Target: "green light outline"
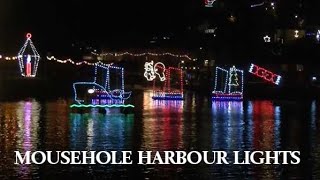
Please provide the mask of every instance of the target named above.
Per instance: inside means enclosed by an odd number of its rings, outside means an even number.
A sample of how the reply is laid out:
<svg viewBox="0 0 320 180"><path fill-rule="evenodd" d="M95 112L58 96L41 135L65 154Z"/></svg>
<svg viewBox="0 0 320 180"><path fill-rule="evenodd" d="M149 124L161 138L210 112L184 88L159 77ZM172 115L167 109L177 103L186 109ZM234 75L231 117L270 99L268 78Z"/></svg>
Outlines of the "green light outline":
<svg viewBox="0 0 320 180"><path fill-rule="evenodd" d="M70 105L70 108L90 108L88 107L95 108L97 107L102 108L119 108L123 107L125 108L130 107L134 108L135 106L130 104L124 105L95 105L91 104L87 105L81 104L74 104Z"/></svg>

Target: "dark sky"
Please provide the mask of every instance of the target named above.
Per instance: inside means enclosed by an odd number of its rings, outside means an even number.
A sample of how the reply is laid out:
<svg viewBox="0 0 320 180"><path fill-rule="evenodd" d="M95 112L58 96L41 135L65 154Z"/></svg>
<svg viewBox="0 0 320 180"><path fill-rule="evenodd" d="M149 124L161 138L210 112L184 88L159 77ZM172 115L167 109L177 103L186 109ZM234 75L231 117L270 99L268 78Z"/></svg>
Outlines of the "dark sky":
<svg viewBox="0 0 320 180"><path fill-rule="evenodd" d="M124 0L118 1L96 0L0 0L0 51L11 51L21 46L25 33L30 31L33 35L33 41L36 41L46 48L50 48L49 43L52 43L52 47L56 47L58 43L64 44L72 42L76 40L89 40L107 42L119 38L123 39L133 37L137 37L150 34L157 32L176 31L184 27L185 19L190 19L190 17L200 7L202 2L197 2L195 5L193 0L181 1L164 0L158 1L128 1Z"/></svg>
<svg viewBox="0 0 320 180"><path fill-rule="evenodd" d="M212 9L209 10L203 7L203 0L166 0L150 1L142 0L138 1L118 0L113 1L105 0L0 0L0 53L7 54L16 53L23 44L25 34L30 31L33 35L33 40L37 46L39 46L46 51L53 51L69 47L72 42L79 41L93 41L99 43L105 43L119 41L135 41L141 37L145 37L152 34L162 32L174 32L178 33L186 28L187 25L204 17L209 18L214 17L214 14L206 13L206 11L216 11ZM239 1L231 0L217 0L225 5L222 7L226 12L230 11L245 11L249 4L261 2L263 0L243 0ZM320 3L317 0L304 1L306 11L309 13L309 20L314 23L320 21L318 8ZM281 0L279 9L283 11L281 16L285 17L296 9L301 0ZM250 18L254 16L246 16Z"/></svg>

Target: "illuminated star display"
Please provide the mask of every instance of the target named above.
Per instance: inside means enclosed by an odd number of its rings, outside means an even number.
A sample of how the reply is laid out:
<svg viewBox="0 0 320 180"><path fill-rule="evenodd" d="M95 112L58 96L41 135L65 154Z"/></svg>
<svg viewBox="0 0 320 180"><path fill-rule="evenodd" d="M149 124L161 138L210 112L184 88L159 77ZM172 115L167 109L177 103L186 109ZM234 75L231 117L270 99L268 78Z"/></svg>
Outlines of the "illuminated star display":
<svg viewBox="0 0 320 180"><path fill-rule="evenodd" d="M269 43L270 41L271 43L271 38L267 35L264 37L264 41Z"/></svg>

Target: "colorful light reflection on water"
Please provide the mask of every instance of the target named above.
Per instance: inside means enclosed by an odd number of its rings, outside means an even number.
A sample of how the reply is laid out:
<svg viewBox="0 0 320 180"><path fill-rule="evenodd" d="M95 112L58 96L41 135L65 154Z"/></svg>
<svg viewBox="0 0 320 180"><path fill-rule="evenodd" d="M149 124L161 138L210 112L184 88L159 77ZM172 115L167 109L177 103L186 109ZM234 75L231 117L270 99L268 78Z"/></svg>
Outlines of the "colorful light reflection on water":
<svg viewBox="0 0 320 180"><path fill-rule="evenodd" d="M135 97L137 112L133 115L124 115L111 113L101 114L96 108L83 114L70 112L68 100L61 100L46 102L39 102L35 100L16 102L4 102L0 104L0 179L13 178L46 178L54 176L56 178L73 178L77 177L90 178L124 178L128 177L143 178L213 178L243 178L264 179L287 178L293 177L310 179L320 177L320 155L319 140L320 134L319 123L319 102L282 102L275 104L271 101L227 102L212 102L210 98L192 94L185 94L185 101L158 101L152 100L152 92L147 91ZM239 166L229 165L217 166L213 165L157 166L140 166L136 165L128 166L99 165L93 166L61 166L57 165L29 166L25 165L15 166L13 152L17 150L21 151L32 150L130 150L134 151L141 150L187 150L224 150L230 152L234 150L299 150L303 152L301 166Z"/></svg>

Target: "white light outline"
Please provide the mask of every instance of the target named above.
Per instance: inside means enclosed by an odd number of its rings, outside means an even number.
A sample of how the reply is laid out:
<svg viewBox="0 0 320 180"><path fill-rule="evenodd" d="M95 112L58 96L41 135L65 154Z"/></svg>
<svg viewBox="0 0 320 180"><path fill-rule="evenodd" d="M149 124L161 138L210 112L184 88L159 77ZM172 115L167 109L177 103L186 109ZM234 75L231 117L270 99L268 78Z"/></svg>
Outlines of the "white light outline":
<svg viewBox="0 0 320 180"><path fill-rule="evenodd" d="M270 41L271 43L271 37L267 35L265 36L264 37L264 41L269 43Z"/></svg>
<svg viewBox="0 0 320 180"><path fill-rule="evenodd" d="M244 84L243 80L244 82L243 76L244 72L243 74L243 70L240 70L238 69L234 66L230 68L229 73L229 81L228 86L229 84L229 91L228 89L229 94L241 94L242 96L243 92L243 82ZM241 91L237 91L231 92L231 71L240 72L241 74Z"/></svg>
<svg viewBox="0 0 320 180"><path fill-rule="evenodd" d="M158 76L159 78L162 82L166 80L166 74L165 76L166 69L165 65L161 62L158 62L153 65L154 62L152 61L148 62L146 62L144 66L145 72L144 71L144 76L148 81L152 81ZM158 69L162 69L162 71L160 74ZM160 68L159 67L160 65Z"/></svg>
<svg viewBox="0 0 320 180"><path fill-rule="evenodd" d="M32 35L29 33L26 35L27 39L22 47L19 52L17 57L19 61L19 64L21 76L26 77L25 72L24 55L25 57L24 53L28 45L30 45L31 49L33 53L34 54L29 56L34 59L33 68L31 69L33 69L30 77L36 77L37 73L37 70L40 58L41 58L34 45L31 39Z"/></svg>
<svg viewBox="0 0 320 180"><path fill-rule="evenodd" d="M226 93L227 89L228 82L229 72L228 70L222 68L217 66L216 68L215 77L215 85L213 93ZM217 91L218 77L218 70L220 70L227 73L225 82L224 85L225 83L224 91Z"/></svg>

